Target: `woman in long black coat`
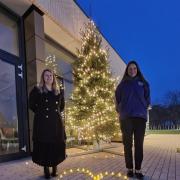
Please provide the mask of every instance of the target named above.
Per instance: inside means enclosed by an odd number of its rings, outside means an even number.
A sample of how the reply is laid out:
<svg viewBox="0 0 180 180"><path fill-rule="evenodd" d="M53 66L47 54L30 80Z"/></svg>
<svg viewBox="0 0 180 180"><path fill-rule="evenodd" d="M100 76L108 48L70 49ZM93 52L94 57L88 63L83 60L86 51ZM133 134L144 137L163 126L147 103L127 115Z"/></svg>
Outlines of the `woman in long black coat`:
<svg viewBox="0 0 180 180"><path fill-rule="evenodd" d="M29 103L30 109L34 112L33 135L33 148L32 159L35 163L39 165L44 166L44 170L45 178L50 178L50 175L57 176L57 165L63 161L64 161L66 156L65 151L66 146L65 145L66 136L65 131L64 123L61 117L61 113L64 109L64 96L63 92L58 89L56 79L54 73L49 69L45 69L42 73L40 83L38 87L34 87L30 93L29 99ZM52 167L52 173L49 172L49 167Z"/></svg>

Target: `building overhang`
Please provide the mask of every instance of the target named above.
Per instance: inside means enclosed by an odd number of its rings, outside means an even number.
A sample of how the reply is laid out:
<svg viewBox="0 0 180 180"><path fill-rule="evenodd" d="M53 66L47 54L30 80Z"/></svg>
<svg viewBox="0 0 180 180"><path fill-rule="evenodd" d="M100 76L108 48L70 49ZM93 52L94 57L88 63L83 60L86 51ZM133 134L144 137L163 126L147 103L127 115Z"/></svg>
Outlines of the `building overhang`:
<svg viewBox="0 0 180 180"><path fill-rule="evenodd" d="M32 4L33 3L28 0L0 0L0 2L6 6L8 8L16 13L17 15L22 16L28 9Z"/></svg>
<svg viewBox="0 0 180 180"><path fill-rule="evenodd" d="M79 40L74 38L65 28L60 25L62 24L57 24L57 23L53 18L49 16L47 12L46 12L40 7L36 4L36 1L28 0L0 0L0 2L6 6L8 8L17 14L17 15L22 16L25 14L32 5L37 6L41 11L45 13L43 17L44 19L44 31L46 35L50 37L59 44L69 51L74 54L76 54L76 48L80 47L80 43Z"/></svg>

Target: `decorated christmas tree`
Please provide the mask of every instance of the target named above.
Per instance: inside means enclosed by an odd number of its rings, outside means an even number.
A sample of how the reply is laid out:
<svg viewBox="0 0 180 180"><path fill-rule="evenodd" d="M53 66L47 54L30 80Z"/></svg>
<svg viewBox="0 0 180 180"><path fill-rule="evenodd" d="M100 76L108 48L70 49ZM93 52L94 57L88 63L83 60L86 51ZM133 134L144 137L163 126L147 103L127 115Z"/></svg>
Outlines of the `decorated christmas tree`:
<svg viewBox="0 0 180 180"><path fill-rule="evenodd" d="M89 21L80 32L81 36L82 44L80 49L78 49L78 59L74 62L73 66L74 84L74 88L70 102L67 111L67 121L66 121L68 128L66 129L70 131L80 140L92 141L95 140L99 143L100 140L109 140L119 132L119 124L117 116L115 109L114 100L114 93L116 80L112 78L110 70L110 66L108 60L108 49L103 49L102 44L102 38L96 27L92 21Z"/></svg>

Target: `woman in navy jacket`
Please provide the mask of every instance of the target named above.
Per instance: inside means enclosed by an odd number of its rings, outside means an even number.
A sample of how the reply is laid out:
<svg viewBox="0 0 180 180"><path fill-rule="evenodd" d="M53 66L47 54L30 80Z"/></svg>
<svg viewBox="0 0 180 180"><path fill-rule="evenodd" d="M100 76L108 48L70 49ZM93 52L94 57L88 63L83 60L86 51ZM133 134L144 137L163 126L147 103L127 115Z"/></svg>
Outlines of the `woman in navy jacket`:
<svg viewBox="0 0 180 180"><path fill-rule="evenodd" d="M65 132L64 123L61 117L61 113L64 109L64 97L63 93L57 86L56 79L54 73L49 69L45 69L42 73L40 83L38 87L34 87L30 93L29 99L29 103L30 109L34 112L33 133L33 148L32 159L35 163L44 167L45 178L50 178L49 166L50 168L51 166L53 170L51 174L53 176L57 176L57 165L63 161L66 157L65 152L65 144L66 136Z"/></svg>
<svg viewBox="0 0 180 180"><path fill-rule="evenodd" d="M121 129L123 137L124 150L125 154L125 159L127 171L127 177L133 177L135 175L138 179L142 179L144 176L141 171L141 166L143 158L143 144L145 132L147 117L147 110L150 103L150 91L148 82L144 78L140 70L138 64L134 61L130 61L127 66L123 77L115 92L116 104L116 109L119 114L120 120ZM134 138L134 146L135 172L133 170L133 157L132 152L133 136Z"/></svg>

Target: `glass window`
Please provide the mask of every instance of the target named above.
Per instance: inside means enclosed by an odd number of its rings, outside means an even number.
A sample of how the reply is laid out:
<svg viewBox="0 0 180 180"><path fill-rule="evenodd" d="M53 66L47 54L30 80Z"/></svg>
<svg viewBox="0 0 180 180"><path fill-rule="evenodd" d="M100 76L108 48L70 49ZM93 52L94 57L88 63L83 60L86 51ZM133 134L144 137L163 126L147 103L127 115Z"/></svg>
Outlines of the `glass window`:
<svg viewBox="0 0 180 180"><path fill-rule="evenodd" d="M72 69L71 64L68 63L62 60L57 58L57 60L58 68L59 68L63 78L64 82L65 90L64 95L65 93L65 98L67 101L70 96L72 92L73 85L72 82L73 84L72 77Z"/></svg>
<svg viewBox="0 0 180 180"><path fill-rule="evenodd" d="M18 37L18 29L17 22L12 20L11 19L0 12L0 49L1 49L17 56L19 56Z"/></svg>
<svg viewBox="0 0 180 180"><path fill-rule="evenodd" d="M47 43L45 43L46 51L46 60L50 61L48 62L55 61L53 62L57 65L56 67L57 71L57 75L61 76L63 78L65 90L64 95L65 93L65 99L67 100L69 99L72 92L73 86L72 66L71 64L73 60L72 57L69 56L63 52L55 48L51 45Z"/></svg>
<svg viewBox="0 0 180 180"><path fill-rule="evenodd" d="M16 95L16 91L15 70L15 66L7 63L3 61L0 58L0 155L5 154L13 153L15 152L19 152L18 128L18 123Z"/></svg>

